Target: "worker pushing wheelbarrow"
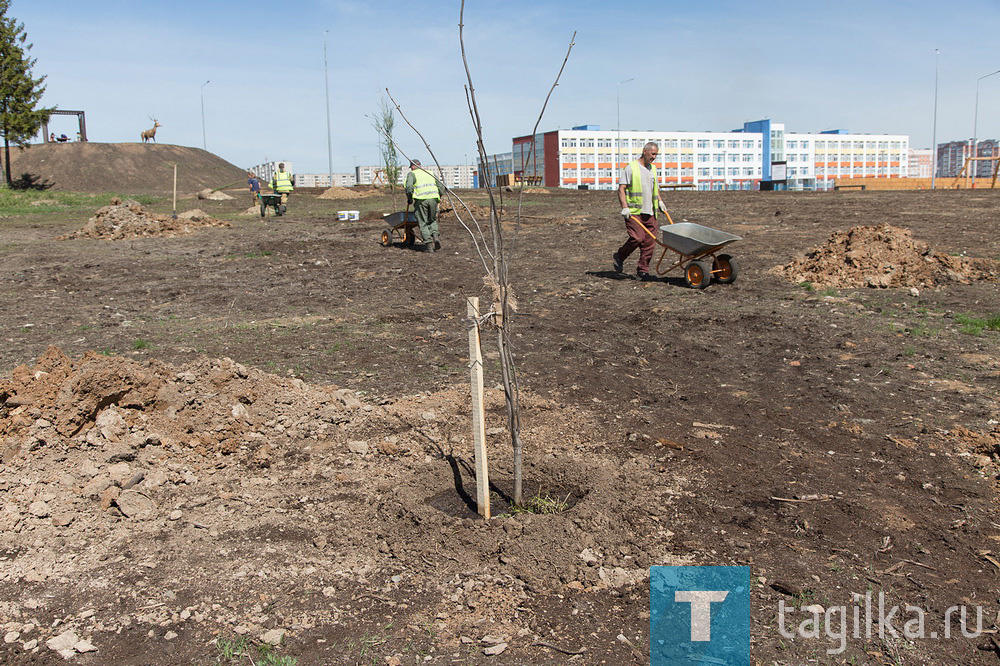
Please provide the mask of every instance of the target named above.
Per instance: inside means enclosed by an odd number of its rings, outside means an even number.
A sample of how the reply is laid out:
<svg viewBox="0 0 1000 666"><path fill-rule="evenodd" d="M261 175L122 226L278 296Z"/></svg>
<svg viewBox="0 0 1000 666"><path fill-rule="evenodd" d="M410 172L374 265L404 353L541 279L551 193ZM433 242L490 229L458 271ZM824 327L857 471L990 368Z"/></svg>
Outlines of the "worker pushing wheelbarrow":
<svg viewBox="0 0 1000 666"><path fill-rule="evenodd" d="M688 286L700 289L706 287L714 279L721 283L732 283L736 278L739 269L731 255L718 253L722 248L741 237L693 223L674 224L660 195L659 180L654 162L658 152L657 143L649 142L643 148L639 159L631 162L622 169L619 179L619 199L629 238L613 256L615 272L623 272L623 261L636 249L641 249L637 277L642 280L651 279L650 264L657 245L664 248L652 271L661 276L680 266L684 271L684 279ZM657 237L657 210L662 213L670 224L658 227L662 235L662 241ZM665 268L661 266L669 250L678 255L677 261Z"/></svg>

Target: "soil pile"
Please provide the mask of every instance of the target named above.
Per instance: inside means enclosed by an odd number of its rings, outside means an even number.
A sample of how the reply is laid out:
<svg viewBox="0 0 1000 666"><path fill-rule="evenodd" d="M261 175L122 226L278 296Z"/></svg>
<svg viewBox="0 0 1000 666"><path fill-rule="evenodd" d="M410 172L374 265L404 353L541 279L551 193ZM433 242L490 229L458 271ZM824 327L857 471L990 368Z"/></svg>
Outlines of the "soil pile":
<svg viewBox="0 0 1000 666"><path fill-rule="evenodd" d="M825 244L809 251L805 256L771 270L793 282L810 282L817 285L836 287L868 287L881 288L904 287L933 287L951 282L967 284L976 280L1000 280L1000 261L949 255L935 251L926 243L913 239L910 230L886 224L875 226L859 226L833 233Z"/></svg>
<svg viewBox="0 0 1000 666"><path fill-rule="evenodd" d="M0 398L4 406L0 414L0 437L4 443L3 460L42 447L78 449L94 446L124 454L152 443L193 449L202 453L233 453L242 447L252 457L266 438L269 447L281 446L303 435L315 435L323 422L338 422L341 408L361 406L359 402L334 387L311 388L298 379L284 379L242 366L227 359L203 361L180 368L154 362L144 365L119 357L108 357L90 351L76 364L55 347L50 347L33 369L19 365L8 379L0 380ZM303 431L300 427L286 427L283 423L302 421L303 414L319 413L319 417Z"/></svg>
<svg viewBox="0 0 1000 666"><path fill-rule="evenodd" d="M95 607L113 603L115 614L84 612L53 628L34 618L47 599L21 608L0 608L0 621L27 626L41 640L70 628L103 650L111 634L133 626L231 632L259 636L275 626L293 637L319 626L352 621L360 598L383 614L387 602L400 624L434 622L441 645L457 644L464 632L517 634L529 643L539 636L521 605L540 590L596 590L630 587L645 580L649 564L683 561L671 553L670 532L658 521L660 494L673 485L664 473L653 484L637 481L638 463L601 458L583 434L595 426L587 417L531 395L522 398L533 428L524 434L535 453L526 470L526 498L537 493L566 504L566 511L547 515L517 514L485 522L468 505L474 495L466 388L448 389L375 406L361 402L352 391L271 375L225 359L204 359L180 367L88 353L75 363L52 346L34 367L20 366L0 382L0 487L6 494L0 509L0 552L6 553L0 582L61 587L68 577ZM487 421L495 483L501 487L511 459L502 438L503 396L494 390L487 392ZM298 591L293 605L262 614L259 593L284 602L293 585ZM212 589L191 587L210 565ZM494 516L507 508L502 490L493 497ZM249 576L258 595L245 595Z"/></svg>
<svg viewBox="0 0 1000 666"><path fill-rule="evenodd" d="M488 223L490 218L490 207L488 206L469 203L468 205L458 205L458 216L465 222L470 223L473 218L481 223ZM438 219L444 221L456 220L455 209L449 206L443 206L438 210Z"/></svg>
<svg viewBox="0 0 1000 666"><path fill-rule="evenodd" d="M198 199L219 201L230 200L234 198L221 191L214 191L208 188L198 191L197 197Z"/></svg>
<svg viewBox="0 0 1000 666"><path fill-rule="evenodd" d="M350 199L361 198L371 196L375 196L381 193L378 189L359 190L354 188L348 188L335 186L325 190L325 191L318 195L318 199Z"/></svg>
<svg viewBox="0 0 1000 666"><path fill-rule="evenodd" d="M183 235L192 233L200 227L230 227L230 222L214 219L198 209L180 214L176 220L171 217L152 213L144 209L139 203L132 200L122 200L114 197L110 205L98 209L82 229L60 237L60 240L87 238L111 240L119 240L146 237L169 237Z"/></svg>
<svg viewBox="0 0 1000 666"><path fill-rule="evenodd" d="M33 144L27 150L11 152L12 177L24 186L93 193L112 192L132 194L171 194L173 186L173 164L177 165L177 193L195 193L205 188L215 189L246 182L246 171L215 155L199 148L163 144L74 142L66 143Z"/></svg>

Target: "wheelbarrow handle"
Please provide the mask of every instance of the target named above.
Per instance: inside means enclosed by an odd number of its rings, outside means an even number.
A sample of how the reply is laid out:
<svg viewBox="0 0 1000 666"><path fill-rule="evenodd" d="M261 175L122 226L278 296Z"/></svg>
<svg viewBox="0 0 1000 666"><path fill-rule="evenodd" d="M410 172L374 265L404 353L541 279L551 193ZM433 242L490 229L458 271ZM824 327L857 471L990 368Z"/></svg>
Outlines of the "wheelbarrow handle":
<svg viewBox="0 0 1000 666"><path fill-rule="evenodd" d="M630 215L629 218L635 220L636 222L640 222L640 226L642 226L644 230L655 238L655 235L651 233L645 225L642 225L640 221L636 215ZM669 224L673 225L674 223L668 211L664 210L665 215Z"/></svg>

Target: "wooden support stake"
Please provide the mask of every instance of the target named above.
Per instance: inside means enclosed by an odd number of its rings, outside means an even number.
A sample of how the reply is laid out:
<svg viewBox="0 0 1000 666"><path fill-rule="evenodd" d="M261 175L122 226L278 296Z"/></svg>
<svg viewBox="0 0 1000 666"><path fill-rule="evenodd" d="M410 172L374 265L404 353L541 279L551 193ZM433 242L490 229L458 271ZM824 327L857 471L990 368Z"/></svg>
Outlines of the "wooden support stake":
<svg viewBox="0 0 1000 666"><path fill-rule="evenodd" d="M177 166L178 165L174 164L173 175L173 209L172 218L177 219L176 207L176 203L177 181Z"/></svg>
<svg viewBox="0 0 1000 666"><path fill-rule="evenodd" d="M470 374L473 426L473 436L475 448L475 457L478 513L487 520L491 518L490 507L488 467L485 434L484 411L484 390L483 367L479 329L479 297L467 297L467 313L469 321L469 340Z"/></svg>

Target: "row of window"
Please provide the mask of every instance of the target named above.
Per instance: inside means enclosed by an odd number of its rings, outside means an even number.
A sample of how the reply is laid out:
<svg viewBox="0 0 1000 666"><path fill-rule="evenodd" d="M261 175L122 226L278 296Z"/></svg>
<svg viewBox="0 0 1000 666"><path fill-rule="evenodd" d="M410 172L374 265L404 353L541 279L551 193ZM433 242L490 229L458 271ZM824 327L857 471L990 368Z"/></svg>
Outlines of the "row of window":
<svg viewBox="0 0 1000 666"><path fill-rule="evenodd" d="M882 151L877 153L816 153L816 161L870 161L877 157L878 161L900 161L902 158L902 152L892 153Z"/></svg>
<svg viewBox="0 0 1000 666"><path fill-rule="evenodd" d="M745 150L760 149L762 145L761 140L745 139L697 139L668 139L664 140L650 139L625 139L620 142L621 149L631 148L640 151L646 143L651 142L657 143L661 150L684 148L694 148L696 142L698 148L711 148L721 149L726 148L734 150L744 149ZM563 138L560 143L561 148L612 148L615 144L614 139L572 138Z"/></svg>
<svg viewBox="0 0 1000 666"><path fill-rule="evenodd" d="M713 148L746 149L761 148L761 141L750 139L712 139L702 138L697 140L689 139L669 139L657 141L656 139L626 139L621 142L621 146L641 149L647 142L652 141L667 149L681 147ZM816 140L816 150L838 149L874 151L892 149L899 150L903 144L899 141L855 140L834 141L830 140ZM562 138L561 148L613 148L614 138ZM789 139L783 143L788 150L810 149L810 140L801 140ZM771 142L773 148L778 149L783 140L779 134Z"/></svg>
<svg viewBox="0 0 1000 666"><path fill-rule="evenodd" d="M875 150L885 150L889 148L899 150L902 146L902 142L898 141L877 141L873 140L857 141L824 141L816 140L816 150L837 149L862 149L870 151ZM796 141L788 140L788 147L794 149Z"/></svg>
<svg viewBox="0 0 1000 666"><path fill-rule="evenodd" d="M760 177L762 169L751 167L731 167L727 169L718 167L714 168L702 167L697 170L698 176L703 178L712 177ZM614 174L612 169L564 169L562 173L562 181L573 180L580 178L611 178ZM682 169L665 169L659 172L661 181L683 177L689 177L694 176L695 170L690 168Z"/></svg>

